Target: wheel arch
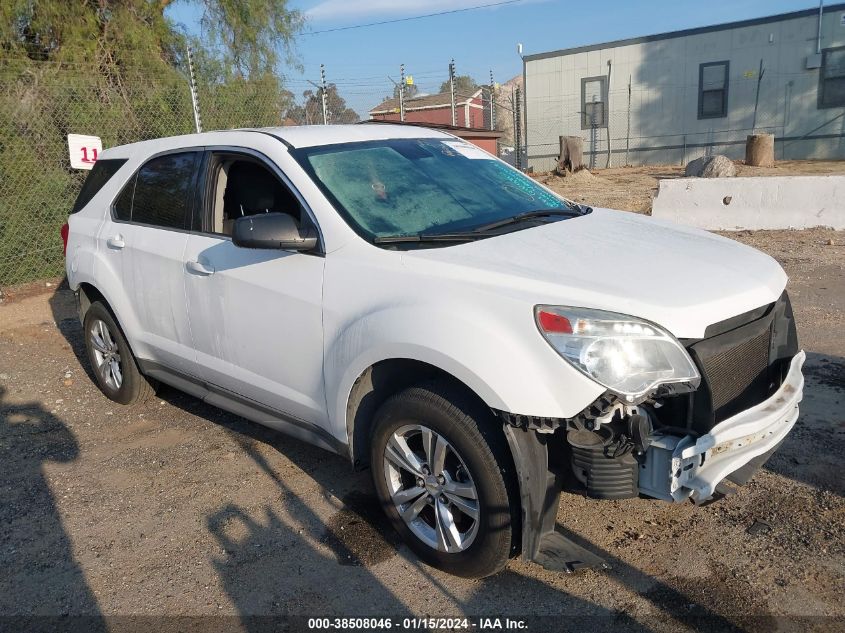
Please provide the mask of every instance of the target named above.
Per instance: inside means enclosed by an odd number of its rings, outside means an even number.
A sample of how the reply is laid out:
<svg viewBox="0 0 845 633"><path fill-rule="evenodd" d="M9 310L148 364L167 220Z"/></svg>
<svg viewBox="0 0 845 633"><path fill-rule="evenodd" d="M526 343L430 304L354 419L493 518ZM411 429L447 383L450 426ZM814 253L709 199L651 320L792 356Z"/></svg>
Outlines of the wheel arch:
<svg viewBox="0 0 845 633"><path fill-rule="evenodd" d="M117 321L110 303L103 293L95 286L89 282L85 281L79 283L78 287L79 299L79 314L80 322L82 322L86 313L92 304L97 301L102 301L112 313Z"/></svg>
<svg viewBox="0 0 845 633"><path fill-rule="evenodd" d="M120 329L134 357L138 358L134 342L127 334L125 323L119 317L115 309L113 304L107 295L100 290L100 288L89 281L79 281L77 285L78 299L78 308L80 324L84 326L85 315L92 304L98 301L101 301Z"/></svg>
<svg viewBox="0 0 845 633"><path fill-rule="evenodd" d="M484 407L490 408L490 404L462 379L439 366L425 361L411 358L386 358L371 364L358 374L349 391L344 412L350 457L355 468L362 469L369 465L369 441L375 412L389 397L411 386L430 381L444 382L465 393Z"/></svg>

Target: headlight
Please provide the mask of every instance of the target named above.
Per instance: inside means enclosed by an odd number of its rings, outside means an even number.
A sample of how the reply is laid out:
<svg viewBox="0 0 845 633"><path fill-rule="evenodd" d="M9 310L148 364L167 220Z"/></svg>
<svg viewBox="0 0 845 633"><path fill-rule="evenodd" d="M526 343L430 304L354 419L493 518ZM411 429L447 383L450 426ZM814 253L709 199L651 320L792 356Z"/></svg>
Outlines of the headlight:
<svg viewBox="0 0 845 633"><path fill-rule="evenodd" d="M656 386L666 383L685 382L697 387L700 382L700 376L691 358L674 336L652 323L630 316L598 310L541 305L535 307L535 320L542 335L562 357L586 375L613 391L632 401L652 391Z"/></svg>

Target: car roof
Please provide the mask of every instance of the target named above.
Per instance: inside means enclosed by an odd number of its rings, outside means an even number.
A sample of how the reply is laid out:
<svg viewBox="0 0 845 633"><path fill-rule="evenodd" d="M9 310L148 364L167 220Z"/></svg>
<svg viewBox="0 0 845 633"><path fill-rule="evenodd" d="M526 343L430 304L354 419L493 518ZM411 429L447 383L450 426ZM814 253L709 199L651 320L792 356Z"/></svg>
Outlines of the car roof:
<svg viewBox="0 0 845 633"><path fill-rule="evenodd" d="M231 143L240 135L258 133L277 137L288 146L294 148L310 147L375 140L414 138L455 138L444 132L417 126L395 125L381 124L360 124L293 126L258 128L250 128L214 131L155 139L109 148L102 152L101 158L122 158L139 151L151 153L176 149L183 147Z"/></svg>

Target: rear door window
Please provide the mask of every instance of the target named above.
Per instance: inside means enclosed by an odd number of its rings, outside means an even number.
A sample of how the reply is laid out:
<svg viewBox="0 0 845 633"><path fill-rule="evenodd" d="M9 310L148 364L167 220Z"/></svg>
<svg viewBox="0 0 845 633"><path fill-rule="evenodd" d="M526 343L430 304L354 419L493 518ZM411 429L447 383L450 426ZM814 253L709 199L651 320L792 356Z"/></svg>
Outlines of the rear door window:
<svg viewBox="0 0 845 633"><path fill-rule="evenodd" d="M200 152L186 152L166 155L152 159L140 169L135 180L131 209L131 221L167 228L185 229L189 227L197 167ZM119 218L121 212L120 208L122 193L114 207Z"/></svg>
<svg viewBox="0 0 845 633"><path fill-rule="evenodd" d="M72 208L71 214L77 213L87 205L91 200L126 162L126 159L98 159L94 165L92 170L88 175Z"/></svg>

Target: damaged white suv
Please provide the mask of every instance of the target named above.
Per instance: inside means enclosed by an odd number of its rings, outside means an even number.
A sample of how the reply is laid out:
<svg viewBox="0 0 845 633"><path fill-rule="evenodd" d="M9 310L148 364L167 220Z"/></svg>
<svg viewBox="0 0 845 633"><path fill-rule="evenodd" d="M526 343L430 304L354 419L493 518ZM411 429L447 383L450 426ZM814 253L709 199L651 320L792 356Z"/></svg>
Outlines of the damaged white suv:
<svg viewBox="0 0 845 633"><path fill-rule="evenodd" d="M674 502L711 500L750 478L795 424L803 388L802 363L783 270L772 258L728 239L634 214L575 205L472 145L445 133L410 126L368 125L221 131L145 142L104 150L81 193L65 230L68 280L78 296L88 354L101 390L118 403L129 404L150 394L159 382L347 457L358 467L368 467L389 520L424 561L456 574L479 577L496 572L518 553L553 569L575 568L591 559L554 528L561 489L609 500L645 495Z"/></svg>

